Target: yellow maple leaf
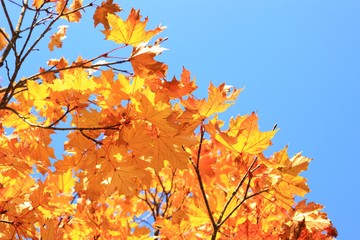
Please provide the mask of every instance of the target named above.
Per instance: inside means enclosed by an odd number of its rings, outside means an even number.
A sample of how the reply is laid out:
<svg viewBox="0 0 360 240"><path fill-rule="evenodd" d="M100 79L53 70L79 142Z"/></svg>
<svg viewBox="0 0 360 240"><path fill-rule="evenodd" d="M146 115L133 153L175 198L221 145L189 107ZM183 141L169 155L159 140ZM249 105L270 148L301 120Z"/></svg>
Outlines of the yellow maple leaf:
<svg viewBox="0 0 360 240"><path fill-rule="evenodd" d="M214 86L211 81L208 90L208 100L204 99L198 100L193 97L189 97L188 99L180 101L186 108L194 113L195 118L201 117L199 118L208 118L214 114L222 112L232 105L233 105L235 100L241 91L241 89L238 90L231 86L225 85L224 83L219 85L218 87Z"/></svg>
<svg viewBox="0 0 360 240"><path fill-rule="evenodd" d="M88 73L83 69L79 68L74 69L68 70L63 72L63 75L61 79L58 79L54 80L54 84L50 87L55 91L59 91L69 90L82 92L88 90L93 90L95 89L97 85L94 81L93 77L88 77Z"/></svg>
<svg viewBox="0 0 360 240"><path fill-rule="evenodd" d="M27 83L29 98L30 99L34 101L34 105L37 111L43 108L48 104L50 103L47 99L49 95L50 92L49 87L46 83L40 84L35 81L27 81Z"/></svg>
<svg viewBox="0 0 360 240"><path fill-rule="evenodd" d="M75 184L76 179L74 176L73 178L72 169L69 169L69 170L63 173L54 174L50 174L48 177L50 182L54 185L55 189L57 189L58 193L62 194L66 194L68 197L73 192L73 188Z"/></svg>
<svg viewBox="0 0 360 240"><path fill-rule="evenodd" d="M113 14L108 14L107 19L108 17L108 22L111 28L110 30L104 32L107 39L115 41L117 43L122 44L131 45L135 47L144 42L148 42L153 36L161 32L166 27L159 26L152 30L146 31L145 29L148 19L147 17L142 23L140 12L139 10L131 9L130 13L126 21L123 20L119 17Z"/></svg>
<svg viewBox="0 0 360 240"><path fill-rule="evenodd" d="M276 131L272 131L264 132L259 131L257 123L258 119L254 112L250 116L245 119L241 118L235 119L241 123L239 124L232 122L232 128L225 132L221 131L217 126L217 134L215 134L215 139L231 150L240 153L258 154L267 148L271 143L271 138L275 135Z"/></svg>

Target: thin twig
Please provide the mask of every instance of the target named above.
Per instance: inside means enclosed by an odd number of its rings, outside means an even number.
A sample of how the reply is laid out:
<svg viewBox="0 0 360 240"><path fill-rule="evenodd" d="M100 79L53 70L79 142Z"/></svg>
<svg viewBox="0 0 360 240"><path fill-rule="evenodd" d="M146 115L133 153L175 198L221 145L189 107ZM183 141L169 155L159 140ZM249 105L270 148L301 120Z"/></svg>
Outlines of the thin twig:
<svg viewBox="0 0 360 240"><path fill-rule="evenodd" d="M246 197L242 199L242 201L238 204L236 206L224 219L219 225L219 227L224 223L225 223L228 218L242 205L245 201L258 195L264 192L267 192L268 191L267 187L266 189L264 189L251 195Z"/></svg>
<svg viewBox="0 0 360 240"><path fill-rule="evenodd" d="M255 157L247 171L242 178L235 189L232 193L230 197L227 201L220 215L218 220L218 224L220 224L222 222L222 218L223 218L225 213L227 209L230 204L230 203L234 198L238 192L241 187L248 176L251 169L255 163L257 159L257 157Z"/></svg>
<svg viewBox="0 0 360 240"><path fill-rule="evenodd" d="M3 108L11 111L14 113L21 119L25 122L32 127L35 127L45 129L59 130L66 131L74 131L93 130L105 130L109 129L114 130L118 130L121 125L123 125L122 123L106 126L86 127L54 127L53 124L48 125L46 126L38 124L35 124L27 120L27 118L18 113L16 110L7 106Z"/></svg>
<svg viewBox="0 0 360 240"><path fill-rule="evenodd" d="M7 21L9 25L10 30L13 35L14 32L14 27L13 27L11 19L7 10L6 4L5 4L4 0L1 0L1 4L3 8L4 13L6 17Z"/></svg>
<svg viewBox="0 0 360 240"><path fill-rule="evenodd" d="M24 43L19 55L21 57L23 54L31 38L31 36L33 32L34 28L35 30L34 26L36 22L39 15L39 14L40 13L36 12L33 17L33 19L31 25L29 29L29 32ZM22 63L25 59L26 58L24 58L21 59L21 65Z"/></svg>

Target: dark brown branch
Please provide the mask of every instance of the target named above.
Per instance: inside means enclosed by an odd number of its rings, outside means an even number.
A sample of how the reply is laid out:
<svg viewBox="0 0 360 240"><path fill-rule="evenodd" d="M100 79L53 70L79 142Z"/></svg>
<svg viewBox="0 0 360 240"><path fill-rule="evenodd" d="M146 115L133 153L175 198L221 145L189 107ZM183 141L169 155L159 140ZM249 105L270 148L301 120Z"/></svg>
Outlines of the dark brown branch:
<svg viewBox="0 0 360 240"><path fill-rule="evenodd" d="M0 58L0 69L3 65L3 64L9 53L11 48L14 46L15 46L16 41L19 37L20 30L25 16L26 8L28 1L29 0L24 0L21 12L16 26L14 30L12 26L11 33L12 31L12 36L10 41L3 52L2 56ZM5 3L3 1L1 1L4 8L5 5ZM11 22L11 19L9 18L6 20ZM5 7L4 10L5 11L7 12ZM7 96L7 94L3 95L6 96Z"/></svg>
<svg viewBox="0 0 360 240"><path fill-rule="evenodd" d="M196 165L192 160L191 162L195 170L199 184L202 196L203 196L206 208L212 225L215 233L216 230L217 232L217 226L213 216L212 213L206 194L203 182L202 181L201 175L200 172L199 165L201 154L202 145L204 140L204 134L205 132L204 127L201 123L200 130L200 141L198 150L197 155L197 160Z"/></svg>
<svg viewBox="0 0 360 240"><path fill-rule="evenodd" d="M34 24L35 26L38 16L39 18L39 14L40 13L36 12L33 17L33 19L31 25L29 29L29 34L28 32L27 36L19 55L21 57L23 54L30 40L34 29L35 29L35 28ZM21 64L22 64L25 59L26 58L23 58L20 60Z"/></svg>
<svg viewBox="0 0 360 240"><path fill-rule="evenodd" d="M80 133L86 138L92 141L96 144L98 145L102 145L102 142L95 139L89 136L84 133L84 130L80 130Z"/></svg>
<svg viewBox="0 0 360 240"><path fill-rule="evenodd" d="M14 222L12 222L4 220L0 220L0 223L4 223L12 225L14 225Z"/></svg>
<svg viewBox="0 0 360 240"><path fill-rule="evenodd" d="M4 0L1 0L1 4L6 18L8 24L11 32L12 34L14 31L14 27L13 27L11 19L7 10L6 4L5 4Z"/></svg>
<svg viewBox="0 0 360 240"><path fill-rule="evenodd" d="M10 51L11 46L14 45L15 47L14 51L15 55L15 61L16 63L14 72L11 78L9 81L8 87L5 92L1 101L0 106L1 107L5 106L11 97L12 94L14 90L13 87L16 77L21 65L19 65L19 59L16 50L16 42L20 35L19 35L22 24L25 16L27 4L28 4L28 0L24 0L23 2L23 6L15 29L13 32L11 40L4 51L3 55L0 58L0 67L2 67L3 63L7 56Z"/></svg>

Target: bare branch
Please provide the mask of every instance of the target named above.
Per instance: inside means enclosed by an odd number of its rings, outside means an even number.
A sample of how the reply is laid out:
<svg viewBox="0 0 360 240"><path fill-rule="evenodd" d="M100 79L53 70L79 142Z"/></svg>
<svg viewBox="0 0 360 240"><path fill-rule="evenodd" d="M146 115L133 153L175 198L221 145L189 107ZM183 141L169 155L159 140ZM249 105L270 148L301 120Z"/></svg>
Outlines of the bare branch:
<svg viewBox="0 0 360 240"><path fill-rule="evenodd" d="M14 27L13 27L11 19L7 10L6 4L5 4L4 0L1 0L1 4L6 18L8 24L11 32L12 34L14 31Z"/></svg>

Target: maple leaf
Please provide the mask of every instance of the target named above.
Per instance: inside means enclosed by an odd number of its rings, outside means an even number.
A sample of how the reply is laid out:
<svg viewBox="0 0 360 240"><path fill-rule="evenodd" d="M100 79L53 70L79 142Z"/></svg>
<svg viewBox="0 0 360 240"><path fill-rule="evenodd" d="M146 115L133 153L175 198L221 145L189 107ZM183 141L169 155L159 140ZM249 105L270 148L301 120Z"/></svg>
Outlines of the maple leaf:
<svg viewBox="0 0 360 240"><path fill-rule="evenodd" d="M165 103L161 101L156 101L156 94L147 88L142 91L143 94L140 95L140 97L132 98L136 106L138 113L143 119L152 123L156 126L168 133L170 135L177 133L177 129L169 123L167 119L173 112L169 104Z"/></svg>
<svg viewBox="0 0 360 240"><path fill-rule="evenodd" d="M167 90L167 94L172 98L182 98L182 97L190 94L196 90L197 88L195 81L195 79L193 80L190 79L190 73L188 70L183 67L183 68L180 81L178 80L174 77L171 82L165 81L163 83L163 87Z"/></svg>
<svg viewBox="0 0 360 240"><path fill-rule="evenodd" d="M58 14L59 14L70 22L79 22L82 16L80 10L82 6L82 1L84 0L73 0L73 1L70 6L70 10L67 6L67 5L69 2L69 0L51 0L57 2L56 6L56 10Z"/></svg>
<svg viewBox="0 0 360 240"><path fill-rule="evenodd" d="M67 25L62 25L58 27L58 31L54 34L51 36L50 41L48 45L49 50L52 51L54 50L54 47L61 48L62 46L62 42L66 37L66 31L68 27Z"/></svg>
<svg viewBox="0 0 360 240"><path fill-rule="evenodd" d="M33 6L38 9L45 3L48 2L54 2L58 0L49 0L51 1L43 0L33 0L32 6Z"/></svg>
<svg viewBox="0 0 360 240"><path fill-rule="evenodd" d="M303 156L299 153L295 155L290 160L287 154L287 147L277 153L270 159L270 163L264 163L274 166L275 168L270 174L280 175L281 177L276 181L277 185L278 193L285 197L292 198L293 194L298 194L296 195L303 196L309 192L309 188L304 177L298 175L304 170L306 170L311 159Z"/></svg>
<svg viewBox="0 0 360 240"><path fill-rule="evenodd" d="M122 8L120 8L118 4L113 3L113 0L106 0L106 2L102 2L101 6L99 6L97 7L93 16L94 24L95 27L100 23L104 25L105 30L108 30L110 27L107 17L108 14L113 14L122 10Z"/></svg>
<svg viewBox="0 0 360 240"><path fill-rule="evenodd" d="M226 110L229 106L233 105L235 100L241 91L242 90L238 90L231 86L225 85L225 83L221 84L217 87L210 82L208 90L208 99L197 100L193 97L189 97L189 98L185 100L181 100L181 104L187 109L193 112L195 118L199 118L203 119L212 116L213 114L222 112Z"/></svg>
<svg viewBox="0 0 360 240"><path fill-rule="evenodd" d="M0 31L0 50L1 50L6 47L8 43L7 38L9 37L7 33L5 32L4 28L1 28Z"/></svg>
<svg viewBox="0 0 360 240"><path fill-rule="evenodd" d="M78 68L73 69L69 70L63 72L63 77L59 79L54 80L54 84L53 85L49 85L54 91L58 91L59 92L67 90L81 92L79 93L84 92L88 90L93 90L95 89L97 85L92 77L89 78L87 72L82 69Z"/></svg>
<svg viewBox="0 0 360 240"><path fill-rule="evenodd" d="M110 195L111 193L117 192L120 194L133 195L134 193L135 182L136 178L142 178L144 175L144 170L140 166L132 165L127 163L122 163L124 164L119 164L115 169L112 165L111 171L104 171L104 176L105 180L103 183L106 185L105 188L106 193Z"/></svg>
<svg viewBox="0 0 360 240"><path fill-rule="evenodd" d="M152 30L146 31L145 29L148 19L149 18L145 18L145 21L142 22L140 12L139 10L131 9L130 13L126 21L123 20L119 17L113 14L108 14L107 19L108 17L108 22L111 28L110 30L104 32L107 39L112 40L120 44L131 45L135 47L144 42L148 42L153 36L159 33L165 29L165 27L159 26Z"/></svg>
<svg viewBox="0 0 360 240"><path fill-rule="evenodd" d="M283 236L292 239L333 239L333 237L337 237L337 231L332 227L332 223L327 217L326 213L322 212L323 206L312 202L306 204L306 200L304 199L297 204L290 212L286 220L285 220L283 228L285 229Z"/></svg>
<svg viewBox="0 0 360 240"><path fill-rule="evenodd" d="M157 170L160 170L164 164L164 160L169 161L174 168L183 169L187 166L189 155L186 151L183 150L182 146L186 144L187 145L191 144L191 143L195 144L196 143L194 138L179 136L173 136L159 135L153 142L151 147L148 152L151 153L151 166Z"/></svg>
<svg viewBox="0 0 360 240"><path fill-rule="evenodd" d="M260 240L264 239L263 233L262 233L260 224L257 224L251 223L247 218L246 221L238 226L237 236L240 237L245 240Z"/></svg>
<svg viewBox="0 0 360 240"><path fill-rule="evenodd" d="M137 75L143 78L148 78L152 76L156 76L159 78L164 78L168 68L166 64L154 60L154 57L162 53L166 49L161 47L157 44L153 46L145 46L145 44L141 44L134 48L132 53L129 59L131 63L134 70L135 75Z"/></svg>
<svg viewBox="0 0 360 240"><path fill-rule="evenodd" d="M49 85L48 87L47 84L40 84L34 81L27 81L27 83L29 98L33 99L34 101L34 105L37 111L43 108L48 105L48 103L47 99L50 93Z"/></svg>
<svg viewBox="0 0 360 240"><path fill-rule="evenodd" d="M222 132L218 126L215 126L216 130L215 139L231 150L240 153L258 154L267 148L271 143L270 139L275 135L276 131L260 132L258 128L258 119L254 112L250 116L245 119L241 118L236 118L236 120L233 120L228 131Z"/></svg>

